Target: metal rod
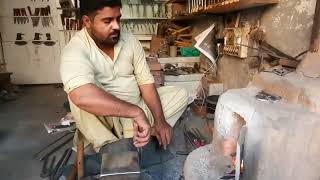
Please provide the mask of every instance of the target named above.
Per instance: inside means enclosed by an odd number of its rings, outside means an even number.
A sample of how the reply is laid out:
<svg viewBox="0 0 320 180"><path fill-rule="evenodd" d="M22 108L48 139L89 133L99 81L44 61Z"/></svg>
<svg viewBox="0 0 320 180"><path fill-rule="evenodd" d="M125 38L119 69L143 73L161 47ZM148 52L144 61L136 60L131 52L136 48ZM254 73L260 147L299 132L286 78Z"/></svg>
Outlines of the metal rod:
<svg viewBox="0 0 320 180"><path fill-rule="evenodd" d="M50 178L51 179L55 179L56 174L59 168L62 164L69 151L69 149L66 149L61 157L57 163L52 171Z"/></svg>
<svg viewBox="0 0 320 180"><path fill-rule="evenodd" d="M44 147L32 156L34 157L32 158L36 158L36 156L51 146L57 142L61 139L68 135L72 133L73 132L69 132L65 134L60 137L49 144Z"/></svg>
<svg viewBox="0 0 320 180"><path fill-rule="evenodd" d="M67 140L56 147L54 148L42 157L38 159L41 161L46 158L52 154L65 145L70 142L73 138L74 137L71 137L68 139Z"/></svg>
<svg viewBox="0 0 320 180"><path fill-rule="evenodd" d="M185 136L194 149L196 149L196 147L192 141L191 137L188 137L190 136L186 133L184 133Z"/></svg>
<svg viewBox="0 0 320 180"><path fill-rule="evenodd" d="M68 162L70 158L72 153L72 149L71 148L66 150L67 152L65 156L64 155L63 160L61 164L59 165L61 166L56 167L54 171L53 178L53 179L57 179L60 178L55 176L57 176L57 172L61 172L60 171Z"/></svg>

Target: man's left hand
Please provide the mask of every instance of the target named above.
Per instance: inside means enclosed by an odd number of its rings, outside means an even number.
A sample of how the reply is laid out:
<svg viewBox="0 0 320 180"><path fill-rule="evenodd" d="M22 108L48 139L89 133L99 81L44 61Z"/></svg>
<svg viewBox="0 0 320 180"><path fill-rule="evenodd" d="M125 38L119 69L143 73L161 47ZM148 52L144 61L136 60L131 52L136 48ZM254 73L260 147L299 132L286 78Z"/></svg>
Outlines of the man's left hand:
<svg viewBox="0 0 320 180"><path fill-rule="evenodd" d="M165 121L155 122L155 134L161 146L162 145L166 150L167 145L169 145L170 144L173 133L172 127Z"/></svg>

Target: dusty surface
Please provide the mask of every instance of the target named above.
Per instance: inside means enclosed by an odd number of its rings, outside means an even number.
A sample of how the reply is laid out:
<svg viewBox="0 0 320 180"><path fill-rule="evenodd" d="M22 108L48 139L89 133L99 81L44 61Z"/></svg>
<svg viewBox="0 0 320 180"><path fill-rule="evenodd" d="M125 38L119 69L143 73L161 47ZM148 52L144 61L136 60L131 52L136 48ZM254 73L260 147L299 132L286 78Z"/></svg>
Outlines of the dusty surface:
<svg viewBox="0 0 320 180"><path fill-rule="evenodd" d="M184 176L186 180L210 180L217 179L221 178L228 169L227 165L230 165L229 161L225 158L214 148L212 144L210 144L203 147L201 147L193 151L187 158L184 167Z"/></svg>
<svg viewBox="0 0 320 180"><path fill-rule="evenodd" d="M307 77L315 78L319 78L320 76L320 51L316 52L313 53L309 52L308 52L303 60L299 65L297 69L297 73L298 72L302 74Z"/></svg>
<svg viewBox="0 0 320 180"><path fill-rule="evenodd" d="M244 162L245 166L244 179L251 180L257 179L262 180L279 179L283 180L300 179L317 180L319 177L318 169L320 168L320 163L319 142L319 138L320 118L319 114L311 112L307 109L298 104L289 103L287 100L283 99L277 102L266 102L258 101L254 96L261 90L253 87L241 89L229 90L220 97L216 110L215 127L219 137L225 138L233 135L232 126L237 119L232 117L235 112L246 120L247 125L247 133L245 137L245 149Z"/></svg>
<svg viewBox="0 0 320 180"><path fill-rule="evenodd" d="M310 78L295 72L293 72L283 76L279 76L272 73L261 73L255 76L253 81L252 81L250 86L254 86L264 90L272 94L276 94L280 96L284 99L291 103L302 105L305 108L312 112L320 113L320 90L319 92L320 84L320 78Z"/></svg>
<svg viewBox="0 0 320 180"><path fill-rule="evenodd" d="M62 106L65 100L65 94L61 88L56 88L53 86L32 86L30 87L25 87L21 88L22 92L20 92L16 101L0 104L0 120L1 124L0 129L0 173L1 179L12 180L22 179L27 180L35 180L40 179L40 171L42 164L38 161L32 159L32 155L55 137L47 134L42 124L46 122L52 122L58 120L65 114Z"/></svg>

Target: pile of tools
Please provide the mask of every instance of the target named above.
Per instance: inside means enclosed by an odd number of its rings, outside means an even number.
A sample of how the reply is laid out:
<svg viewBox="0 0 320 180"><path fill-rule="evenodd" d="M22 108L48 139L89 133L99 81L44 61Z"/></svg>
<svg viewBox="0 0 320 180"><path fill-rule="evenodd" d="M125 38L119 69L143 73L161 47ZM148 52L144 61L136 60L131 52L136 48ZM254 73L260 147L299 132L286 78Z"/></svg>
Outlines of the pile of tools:
<svg viewBox="0 0 320 180"><path fill-rule="evenodd" d="M30 6L27 6L28 11L31 18L33 27L37 27L39 25L40 19L41 17L42 19L42 21L41 22L43 27L49 27L51 23L52 25L54 24L53 19L51 16L51 9L49 5L45 7L35 8L35 9L33 13ZM26 8L14 8L13 10L14 24L24 24L29 23L29 19L26 10Z"/></svg>
<svg viewBox="0 0 320 180"><path fill-rule="evenodd" d="M55 153L65 146L69 145L73 138L74 134L73 132L68 132L56 139L52 142L47 145L39 151L33 155L33 158L38 160L43 161L42 171L41 169L40 177L44 178L48 178L48 176L50 180L54 180L59 178L60 177L64 167L68 162L72 154L72 151L71 147L67 147L64 151L63 155L60 158L56 164L56 157Z"/></svg>
<svg viewBox="0 0 320 180"><path fill-rule="evenodd" d="M206 145L207 143L206 138L200 133L199 129L195 128L192 128L189 130L188 131L185 125L184 128L183 132L186 144L186 151L177 151L176 154L181 155L187 155L193 150Z"/></svg>
<svg viewBox="0 0 320 180"><path fill-rule="evenodd" d="M191 35L192 26L183 27L175 24L171 23L169 27L167 28L166 33L167 41L168 41L170 45L174 45L178 47L191 47L192 45L192 33Z"/></svg>
<svg viewBox="0 0 320 180"><path fill-rule="evenodd" d="M14 24L24 24L29 23L29 19L27 15L26 10L25 8L14 8L13 11Z"/></svg>
<svg viewBox="0 0 320 180"><path fill-rule="evenodd" d="M31 18L32 23L33 27L37 27L39 24L41 18L42 27L49 27L51 23L53 26L54 24L53 19L51 15L51 9L49 5L45 7L34 8L36 9L33 12L30 6L27 6L28 11ZM14 8L13 10L14 24L24 24L29 23L29 18L26 11L26 8Z"/></svg>
<svg viewBox="0 0 320 180"><path fill-rule="evenodd" d="M187 5L187 9L188 13L194 13L202 11L213 8L219 6L223 6L228 5L233 3L237 3L241 0L188 0Z"/></svg>

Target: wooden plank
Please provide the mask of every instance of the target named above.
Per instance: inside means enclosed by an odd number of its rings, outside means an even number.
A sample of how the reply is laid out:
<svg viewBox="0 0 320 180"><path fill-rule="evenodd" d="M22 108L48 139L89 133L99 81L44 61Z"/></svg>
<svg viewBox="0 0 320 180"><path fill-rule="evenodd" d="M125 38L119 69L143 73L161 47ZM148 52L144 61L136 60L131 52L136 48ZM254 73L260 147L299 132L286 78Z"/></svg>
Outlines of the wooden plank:
<svg viewBox="0 0 320 180"><path fill-rule="evenodd" d="M313 52L317 52L319 48L320 37L319 33L320 25L320 0L317 0L316 5L314 17L313 26L311 37L310 44L310 51Z"/></svg>
<svg viewBox="0 0 320 180"><path fill-rule="evenodd" d="M219 6L216 6L202 11L202 13L223 13L240 10L255 7L262 6L266 5L275 4L279 2L279 0L240 0L239 2L235 2Z"/></svg>

